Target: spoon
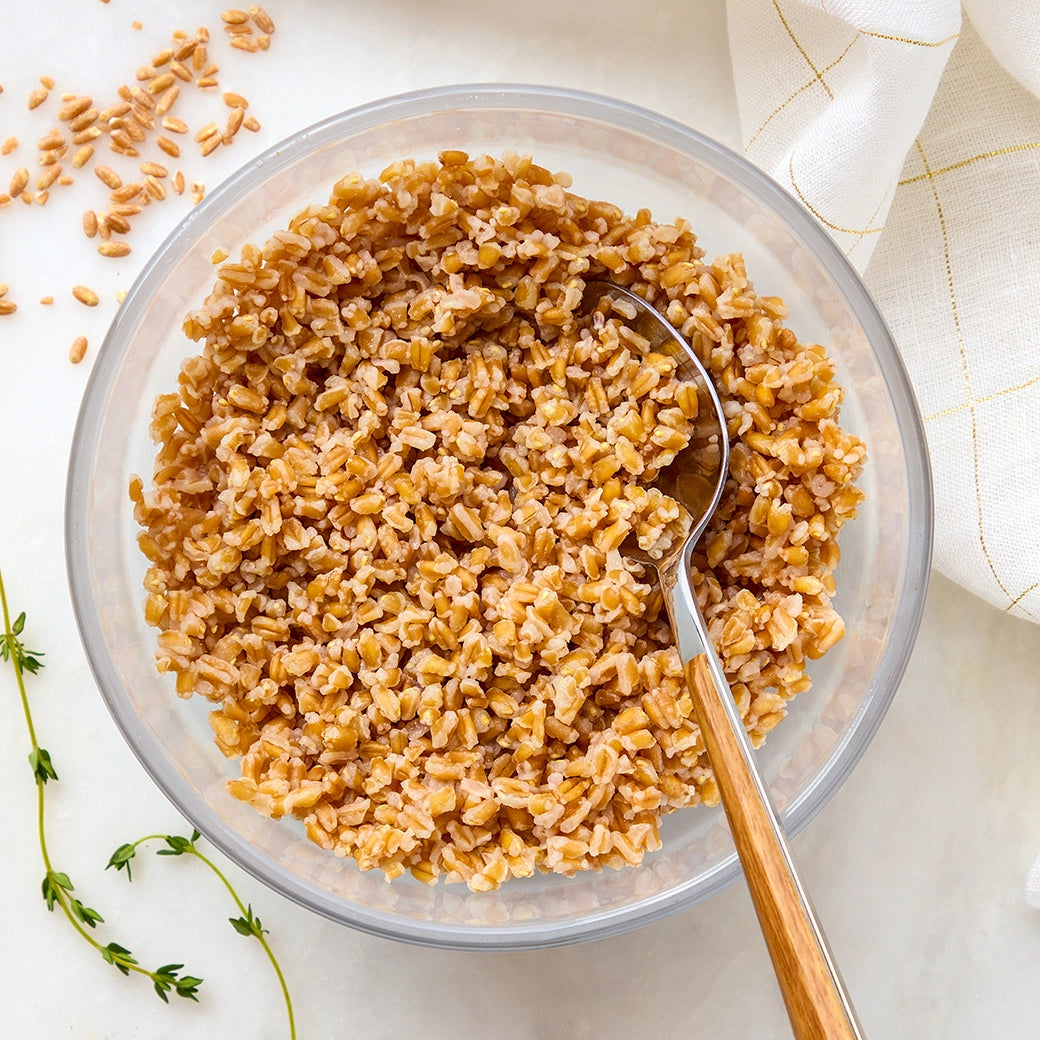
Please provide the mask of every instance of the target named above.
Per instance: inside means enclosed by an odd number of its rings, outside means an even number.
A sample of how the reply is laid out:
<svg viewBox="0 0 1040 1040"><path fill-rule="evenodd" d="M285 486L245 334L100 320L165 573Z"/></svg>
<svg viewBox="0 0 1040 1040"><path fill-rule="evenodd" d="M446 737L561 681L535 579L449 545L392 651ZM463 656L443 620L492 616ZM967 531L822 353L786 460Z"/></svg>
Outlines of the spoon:
<svg viewBox="0 0 1040 1040"><path fill-rule="evenodd" d="M794 864L782 828L755 761L750 742L692 588L690 577L693 548L719 504L728 471L729 446L724 414L716 389L689 344L656 310L631 291L608 281L588 281L582 303L585 314L601 308L606 314L620 302L619 317L649 342L652 349L675 359L679 378L692 381L697 389L699 407L690 444L660 476L656 486L684 506L694 521L686 538L657 559L627 540L621 548L628 556L655 567L705 746L796 1040L863 1040L855 1014Z"/></svg>

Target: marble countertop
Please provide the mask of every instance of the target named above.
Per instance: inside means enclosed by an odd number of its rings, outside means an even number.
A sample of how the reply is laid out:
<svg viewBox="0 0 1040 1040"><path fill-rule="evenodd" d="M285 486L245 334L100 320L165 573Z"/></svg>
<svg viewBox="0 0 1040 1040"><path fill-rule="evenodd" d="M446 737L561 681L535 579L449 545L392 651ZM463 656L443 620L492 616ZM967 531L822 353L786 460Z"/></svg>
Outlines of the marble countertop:
<svg viewBox="0 0 1040 1040"><path fill-rule="evenodd" d="M76 409L98 345L117 307L116 296L191 204L186 196L154 205L134 229L130 258L102 259L79 230L80 212L105 198L89 166L43 205L0 208L0 274L19 310L0 319L0 563L12 608L28 612L27 640L46 652L46 668L29 684L37 728L62 778L48 790L47 825L52 856L107 919L105 932L150 964L180 959L205 980L202 1004L161 1005L145 982L119 978L39 898L41 867L26 733L10 671L0 669L0 783L0 1039L286 1037L281 997L260 949L228 928L228 897L198 863L143 862L132 886L103 866L114 847L143 833L188 830L127 749L93 685L72 616L61 551L65 468ZM1001 614L935 576L911 665L882 728L848 782L792 845L869 1038L1033 1039L1040 1012L1040 914L1023 900L1024 879L1040 845L1040 628ZM277 28L267 53L249 54L228 48L215 3L193 0L160 6L138 0L41 0L6 10L0 44L0 139L16 134L22 144L0 160L0 190L18 166L36 167L35 142L53 125L57 104L30 113L25 100L43 74L56 78L55 91L88 92L104 102L179 29L212 28L222 88L246 94L263 128L204 159L186 147L185 177L213 186L260 150L319 118L383 95L457 81L524 81L585 88L654 108L733 146L739 145L722 2L657 1L653 7L607 0L594 6L532 0L522 5L458 0L269 0ZM227 864L228 875L264 921L293 991L301 1039L335 1036L472 1040L683 1038L770 1040L790 1034L746 892L739 883L710 901L658 924L613 939L542 952L495 954L437 952L373 938L316 918ZM76 283L98 290L100 305L88 310L69 294ZM80 333L91 341L84 363L71 366L67 348ZM196 126L206 106L221 114L220 98L185 101Z"/></svg>

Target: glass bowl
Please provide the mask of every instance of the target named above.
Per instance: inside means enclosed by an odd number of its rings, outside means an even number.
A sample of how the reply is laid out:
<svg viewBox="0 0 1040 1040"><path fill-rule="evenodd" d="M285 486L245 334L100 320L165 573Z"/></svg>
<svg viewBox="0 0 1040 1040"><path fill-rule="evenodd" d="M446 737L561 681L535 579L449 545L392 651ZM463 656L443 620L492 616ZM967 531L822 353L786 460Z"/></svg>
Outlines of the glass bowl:
<svg viewBox="0 0 1040 1040"><path fill-rule="evenodd" d="M150 412L155 395L173 388L182 358L197 351L181 332L183 313L206 295L214 277L211 253L263 240L306 204L325 201L333 182L355 168L374 176L394 158L433 158L446 147L477 153L528 152L543 166L572 173L574 192L618 204L631 213L648 206L658 219L688 218L709 257L740 250L758 290L785 298L798 337L827 344L846 392L842 424L865 440L871 455L861 483L867 495L858 517L844 529L836 604L847 623L847 637L813 667L814 689L792 701L788 715L757 755L788 832L796 832L818 812L853 769L882 720L906 665L919 624L930 564L932 505L925 439L907 376L886 326L855 272L819 225L779 187L738 155L680 124L625 103L563 89L497 85L436 88L375 102L312 126L255 159L196 207L149 261L121 307L95 362L75 431L67 488L67 561L74 607L91 668L115 721L147 771L188 820L231 859L282 894L329 918L386 937L441 947L499 949L545 947L607 936L659 919L718 892L740 874L722 810L701 807L672 813L662 825L663 848L637 868L510 881L497 892L473 893L458 885L427 886L406 877L388 884L380 872L364 872L308 842L296 821L264 818L226 793L225 782L236 770L213 745L205 700L180 701L154 667L155 632L142 620L144 570L127 490L131 474L151 474Z"/></svg>

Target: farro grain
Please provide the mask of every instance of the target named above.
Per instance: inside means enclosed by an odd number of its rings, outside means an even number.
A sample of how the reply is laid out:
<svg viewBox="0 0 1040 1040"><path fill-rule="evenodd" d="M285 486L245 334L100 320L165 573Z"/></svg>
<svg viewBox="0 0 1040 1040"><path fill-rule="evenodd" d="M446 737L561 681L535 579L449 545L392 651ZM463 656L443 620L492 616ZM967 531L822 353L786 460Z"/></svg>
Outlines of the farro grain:
<svg viewBox="0 0 1040 1040"><path fill-rule="evenodd" d="M254 53L260 50L260 44L257 38L250 36L242 36L236 35L231 38L230 43L231 47L248 52Z"/></svg>
<svg viewBox="0 0 1040 1040"><path fill-rule="evenodd" d="M72 138L72 143L76 145L81 145L89 143L95 140L102 135L102 130L95 125L78 132Z"/></svg>
<svg viewBox="0 0 1040 1040"><path fill-rule="evenodd" d="M253 5L249 9L253 22L262 33L271 34L275 31L275 24L267 11L260 7Z"/></svg>
<svg viewBox="0 0 1040 1040"><path fill-rule="evenodd" d="M173 177L173 187L176 194L179 195L183 194L185 187L185 180L182 171L178 170Z"/></svg>
<svg viewBox="0 0 1040 1040"><path fill-rule="evenodd" d="M138 197L144 190L144 185L139 182L128 182L116 187L111 193L111 199L115 202L128 202Z"/></svg>
<svg viewBox="0 0 1040 1040"><path fill-rule="evenodd" d="M197 87L201 89L210 89L219 87L219 81L213 75L208 75L206 76L200 76L195 82Z"/></svg>
<svg viewBox="0 0 1040 1040"><path fill-rule="evenodd" d="M11 196L5 192L0 192L0 207L8 206L12 200Z"/></svg>
<svg viewBox="0 0 1040 1040"><path fill-rule="evenodd" d="M155 114L160 117L164 116L168 113L179 96L180 90L179 85L175 84L162 93L158 99L155 106Z"/></svg>
<svg viewBox="0 0 1040 1040"><path fill-rule="evenodd" d="M116 172L106 165L100 164L95 166L94 171L96 177L109 188L114 191L122 187L123 183L122 179Z"/></svg>
<svg viewBox="0 0 1040 1040"><path fill-rule="evenodd" d="M68 120L67 124L70 130L74 133L79 133L86 130L96 122L99 112L96 107L91 106L76 116Z"/></svg>
<svg viewBox="0 0 1040 1040"><path fill-rule="evenodd" d="M9 284L2 282L0 282L0 298L5 297L9 289Z"/></svg>
<svg viewBox="0 0 1040 1040"><path fill-rule="evenodd" d="M223 139L222 134L218 133L208 137L201 142L200 151L203 156L207 156L212 153L215 149L223 143Z"/></svg>
<svg viewBox="0 0 1040 1040"><path fill-rule="evenodd" d="M194 139L198 142L202 142L215 135L219 134L219 128L215 122L211 122L203 125L195 134Z"/></svg>
<svg viewBox="0 0 1040 1040"><path fill-rule="evenodd" d="M233 92L224 92L223 97L224 103L230 108L235 108L246 109L250 106L248 100L240 94Z"/></svg>
<svg viewBox="0 0 1040 1040"><path fill-rule="evenodd" d="M145 88L149 94L155 96L164 92L176 83L176 78L172 72L167 72L156 76L148 82Z"/></svg>
<svg viewBox="0 0 1040 1040"><path fill-rule="evenodd" d="M231 8L224 10L221 14L221 20L226 24L232 25L237 24L245 24L249 19L249 13L244 10Z"/></svg>
<svg viewBox="0 0 1040 1040"><path fill-rule="evenodd" d="M156 138L156 145L167 155L173 158L179 157L180 153L180 149L178 145L168 137L162 136Z"/></svg>
<svg viewBox="0 0 1040 1040"><path fill-rule="evenodd" d="M94 148L90 145L83 145L74 154L71 161L72 166L77 169L82 168L90 159L94 153Z"/></svg>
<svg viewBox="0 0 1040 1040"><path fill-rule="evenodd" d="M152 175L145 176L144 186L148 196L157 201L165 199L167 195L167 189L160 179Z"/></svg>
<svg viewBox="0 0 1040 1040"><path fill-rule="evenodd" d="M85 234L88 238L94 238L98 233L98 224L97 215L94 210L89 209L84 211L82 218L82 227Z"/></svg>
<svg viewBox="0 0 1040 1040"><path fill-rule="evenodd" d="M71 175L67 174L62 174L58 179L57 184L64 186L68 186L74 183L74 179Z"/></svg>
<svg viewBox="0 0 1040 1040"><path fill-rule="evenodd" d="M83 336L77 336L74 340L69 351L69 361L73 364L78 364L84 359L88 346L87 338Z"/></svg>
<svg viewBox="0 0 1040 1040"><path fill-rule="evenodd" d="M47 190L57 181L61 174L62 170L60 165L54 164L44 170L37 179L37 189L43 191Z"/></svg>
<svg viewBox="0 0 1040 1040"><path fill-rule="evenodd" d="M99 298L96 292L85 286L77 284L73 287L71 291L74 298L86 306L93 307L98 306Z"/></svg>
<svg viewBox="0 0 1040 1040"><path fill-rule="evenodd" d="M168 171L166 167L160 164L151 161L147 161L140 164L140 170L144 175L159 178L164 178L168 175Z"/></svg>
<svg viewBox="0 0 1040 1040"><path fill-rule="evenodd" d="M9 315L15 313L17 309L17 305L12 301L5 299L0 299L0 316Z"/></svg>
<svg viewBox="0 0 1040 1040"><path fill-rule="evenodd" d="M126 242L117 242L105 241L98 245L97 250L100 255L107 257L122 257L128 255L131 251L131 247Z"/></svg>
<svg viewBox="0 0 1040 1040"><path fill-rule="evenodd" d="M10 136L5 138L2 145L0 145L0 154L4 155L8 155L17 149L18 143L18 138L14 136Z"/></svg>
<svg viewBox="0 0 1040 1040"><path fill-rule="evenodd" d="M59 130L52 130L38 140L37 145L38 149L42 151L47 151L59 148L65 145L65 137Z"/></svg>
<svg viewBox="0 0 1040 1040"><path fill-rule="evenodd" d="M271 40L269 34L259 34L256 38L259 50L266 51L269 49Z"/></svg>
<svg viewBox="0 0 1040 1040"><path fill-rule="evenodd" d="M29 110L33 110L39 107L47 98L49 93L46 88L40 87L32 90L29 95L28 102L28 106Z"/></svg>
<svg viewBox="0 0 1040 1040"><path fill-rule="evenodd" d="M243 127L252 132L256 132L260 130L261 126L258 120L254 116L250 115L243 120Z"/></svg>
<svg viewBox="0 0 1040 1040"><path fill-rule="evenodd" d="M191 70L178 61L171 61L170 65L170 69L177 78L185 82L191 82L193 78L193 74Z"/></svg>
<svg viewBox="0 0 1040 1040"><path fill-rule="evenodd" d="M50 295L46 295L41 297L39 301L41 305L48 306L53 305L54 301L54 297Z"/></svg>
<svg viewBox="0 0 1040 1040"><path fill-rule="evenodd" d="M59 120L63 121L67 121L79 115L93 106L93 100L88 96L75 97L71 100L67 101L59 111L58 116Z"/></svg>
<svg viewBox="0 0 1040 1040"><path fill-rule="evenodd" d="M19 167L12 176L9 187L9 194L13 197L19 196L25 189L29 181L29 173L27 167Z"/></svg>
<svg viewBox="0 0 1040 1040"><path fill-rule="evenodd" d="M44 75L39 78L39 81L48 91L53 89L55 85L55 81L54 78L48 75Z"/></svg>
<svg viewBox="0 0 1040 1040"><path fill-rule="evenodd" d="M181 119L171 116L164 116L162 123L163 128L170 132L181 134L188 132L188 125Z"/></svg>

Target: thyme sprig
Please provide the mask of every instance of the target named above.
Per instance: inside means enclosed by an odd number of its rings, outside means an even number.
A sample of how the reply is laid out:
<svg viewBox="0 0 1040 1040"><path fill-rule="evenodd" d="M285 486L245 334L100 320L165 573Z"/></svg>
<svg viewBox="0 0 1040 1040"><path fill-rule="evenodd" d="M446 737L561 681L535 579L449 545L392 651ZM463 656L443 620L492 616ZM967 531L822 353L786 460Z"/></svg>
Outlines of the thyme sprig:
<svg viewBox="0 0 1040 1040"><path fill-rule="evenodd" d="M296 1032L293 1005L286 981L277 959L265 937L268 933L262 926L261 920L254 915L251 905L244 904L229 880L216 864L199 849L197 843L201 836L198 830L193 830L190 838L177 835L151 834L120 846L112 855L106 868L114 867L117 871L125 870L128 880L132 881L131 862L135 857L139 847L148 842L162 841L164 846L156 850L158 856L193 856L207 866L223 884L240 912L241 916L227 919L237 934L257 939L269 960L278 980L286 1008L291 1040L296 1040Z"/></svg>
<svg viewBox="0 0 1040 1040"><path fill-rule="evenodd" d="M45 872L41 888L48 911L59 908L77 933L110 964L124 975L137 974L149 978L159 996L168 1003L167 993L173 992L180 997L197 1001L197 991L203 980L190 975L182 974L183 964L166 964L154 970L142 967L127 948L115 942L104 944L92 933L104 919L95 909L84 904L74 893L75 887L67 873L55 869L48 848L45 825L45 794L48 782L59 779L51 755L39 745L25 684L25 675L36 675L43 666L43 652L28 649L21 639L27 617L23 611L12 622L2 578L0 573L0 604L3 620L3 632L0 636L0 658L11 665L20 697L31 746L28 758L37 791L37 833Z"/></svg>

